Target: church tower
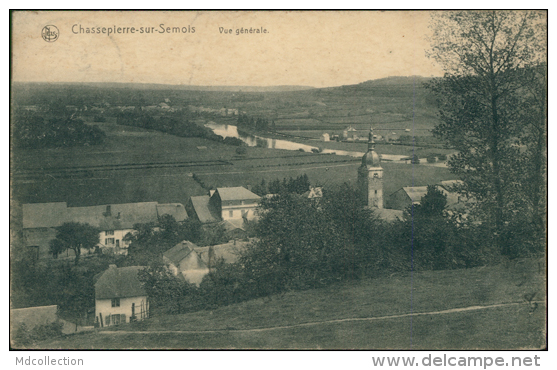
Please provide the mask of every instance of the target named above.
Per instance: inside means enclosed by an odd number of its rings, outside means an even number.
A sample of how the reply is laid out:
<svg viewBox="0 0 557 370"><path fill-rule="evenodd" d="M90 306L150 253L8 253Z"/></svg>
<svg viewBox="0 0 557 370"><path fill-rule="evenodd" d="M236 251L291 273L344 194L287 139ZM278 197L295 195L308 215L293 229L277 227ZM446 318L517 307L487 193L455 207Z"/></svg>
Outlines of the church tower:
<svg viewBox="0 0 557 370"><path fill-rule="evenodd" d="M375 152L375 143L373 135L373 130L370 126L370 130L368 140L368 148L367 153L363 156L361 165L358 170L358 185L364 204L370 207L383 208L383 169L381 166L379 155Z"/></svg>

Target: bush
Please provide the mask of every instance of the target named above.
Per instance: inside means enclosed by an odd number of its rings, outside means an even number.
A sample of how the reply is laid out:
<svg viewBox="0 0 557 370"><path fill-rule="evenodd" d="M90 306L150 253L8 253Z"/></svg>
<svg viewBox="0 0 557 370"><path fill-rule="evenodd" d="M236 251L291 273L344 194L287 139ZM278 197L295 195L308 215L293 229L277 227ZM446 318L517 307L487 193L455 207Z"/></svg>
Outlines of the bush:
<svg viewBox="0 0 557 370"><path fill-rule="evenodd" d="M62 330L63 324L60 322L51 322L53 323L42 325L36 326L31 329L27 328L26 323L20 323L13 333L12 338L12 342L14 346L19 347L24 347L32 345L37 342L51 338L54 338L62 336Z"/></svg>
<svg viewBox="0 0 557 370"><path fill-rule="evenodd" d="M427 158L427 162L430 163L435 163L436 161L436 156L434 155L428 155Z"/></svg>
<svg viewBox="0 0 557 370"><path fill-rule="evenodd" d="M239 147L236 149L236 153L239 155L245 155L247 153L247 149L244 147Z"/></svg>

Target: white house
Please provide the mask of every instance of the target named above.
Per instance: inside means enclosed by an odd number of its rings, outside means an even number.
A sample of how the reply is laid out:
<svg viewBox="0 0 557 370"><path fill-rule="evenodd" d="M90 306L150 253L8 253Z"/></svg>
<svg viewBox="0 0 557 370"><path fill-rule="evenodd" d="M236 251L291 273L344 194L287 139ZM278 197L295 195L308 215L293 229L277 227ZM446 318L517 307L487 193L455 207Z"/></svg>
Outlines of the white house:
<svg viewBox="0 0 557 370"><path fill-rule="evenodd" d="M217 188L210 197L209 203L210 207L220 216L222 220L240 220L244 219L251 220L256 218L255 211L261 197L243 187L230 187L226 188Z"/></svg>
<svg viewBox="0 0 557 370"><path fill-rule="evenodd" d="M331 141L330 140L330 135L327 133L323 133L322 136L322 141L327 142Z"/></svg>
<svg viewBox="0 0 557 370"><path fill-rule="evenodd" d="M109 268L102 273L98 277L95 283L95 313L96 321L100 327L111 326L138 320L142 320L149 317L149 304L147 295L137 273L145 267L137 266L125 267L117 268L116 265L110 265Z"/></svg>
<svg viewBox="0 0 557 370"><path fill-rule="evenodd" d="M184 240L172 248L163 253L163 261L174 275L182 278L190 283L199 286L204 276L209 273L209 269L205 262L203 261L195 250L198 247L193 243Z"/></svg>

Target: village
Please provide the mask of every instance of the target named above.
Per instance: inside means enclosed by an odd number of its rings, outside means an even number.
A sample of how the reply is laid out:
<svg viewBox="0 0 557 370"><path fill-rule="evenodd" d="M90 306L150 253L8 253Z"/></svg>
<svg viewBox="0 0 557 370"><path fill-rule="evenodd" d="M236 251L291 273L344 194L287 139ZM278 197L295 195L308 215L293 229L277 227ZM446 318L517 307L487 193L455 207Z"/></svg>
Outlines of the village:
<svg viewBox="0 0 557 370"><path fill-rule="evenodd" d="M10 349L389 349L465 350L542 349L547 346L547 70L545 42L546 15L543 11L348 12L283 12L187 12L133 13L159 24L191 24L195 34L153 33L140 37L63 32L78 24L104 24L60 11L56 22L43 12L15 12L14 66L10 105ZM255 23L266 32L235 38L224 35L214 24L228 30ZM302 23L312 29L327 24L327 32L285 34ZM46 70L38 55L65 68ZM106 22L117 24L116 13L106 12ZM75 62L60 60L60 46Z"/></svg>
<svg viewBox="0 0 557 370"><path fill-rule="evenodd" d="M248 244L250 239L246 230L249 223L257 220L260 215L258 205L261 197L244 187L223 187L210 190L208 195L191 196L187 204L147 202L77 207L68 207L65 202L23 204L23 235L25 247L35 259L53 258L51 244L56 237L58 228L67 223L78 223L91 225L99 231L97 244L81 248L79 254L85 256L96 254L127 255L132 235L139 232L133 228L138 224L147 224L157 230L160 219L169 216L180 224L191 218L204 226L217 226L222 228L230 239L227 243L200 247L188 240L184 240L162 253L162 257L166 268L179 279L198 286L220 258L226 263L235 263L238 259L238 252ZM139 278L138 271L148 266L117 267L112 263L109 268L95 277L95 292L94 327L106 327L149 318L149 298ZM403 212L413 205L417 205L429 190L427 186L406 186L384 197L383 188L384 176L380 157L375 150L375 141L377 137L370 128L367 141L368 151L363 155L358 172L358 189L362 205L373 211L373 215L389 222L402 221L404 217ZM456 180L447 180L433 185L447 200L447 212L465 208L465 201L453 190L460 182ZM55 317L50 306L12 310L14 318L22 323L32 310L38 312L45 311L52 321ZM323 188L310 186L301 196L317 202L323 197ZM54 255L55 258L75 258L75 252L67 248L61 255ZM264 198L272 198L279 194L264 194ZM89 328L76 325L75 331ZM352 136L353 141L358 139Z"/></svg>

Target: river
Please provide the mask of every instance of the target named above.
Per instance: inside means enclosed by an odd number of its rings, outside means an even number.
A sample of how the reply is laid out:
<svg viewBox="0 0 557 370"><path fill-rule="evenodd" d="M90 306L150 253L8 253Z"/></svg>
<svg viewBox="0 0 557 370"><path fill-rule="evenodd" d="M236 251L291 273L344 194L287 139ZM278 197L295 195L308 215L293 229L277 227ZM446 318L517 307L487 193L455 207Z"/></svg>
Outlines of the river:
<svg viewBox="0 0 557 370"><path fill-rule="evenodd" d="M237 126L231 125L220 124L213 122L208 122L205 126L211 129L216 134L224 138L229 137L239 138L249 146L258 146L273 149L292 150L299 151L300 149L306 152L318 151L320 149L316 146L312 146L298 143L286 140L278 139L266 138L242 132L242 133L239 132ZM323 149L320 153L341 155L361 158L366 153L362 152L349 151L332 149Z"/></svg>

